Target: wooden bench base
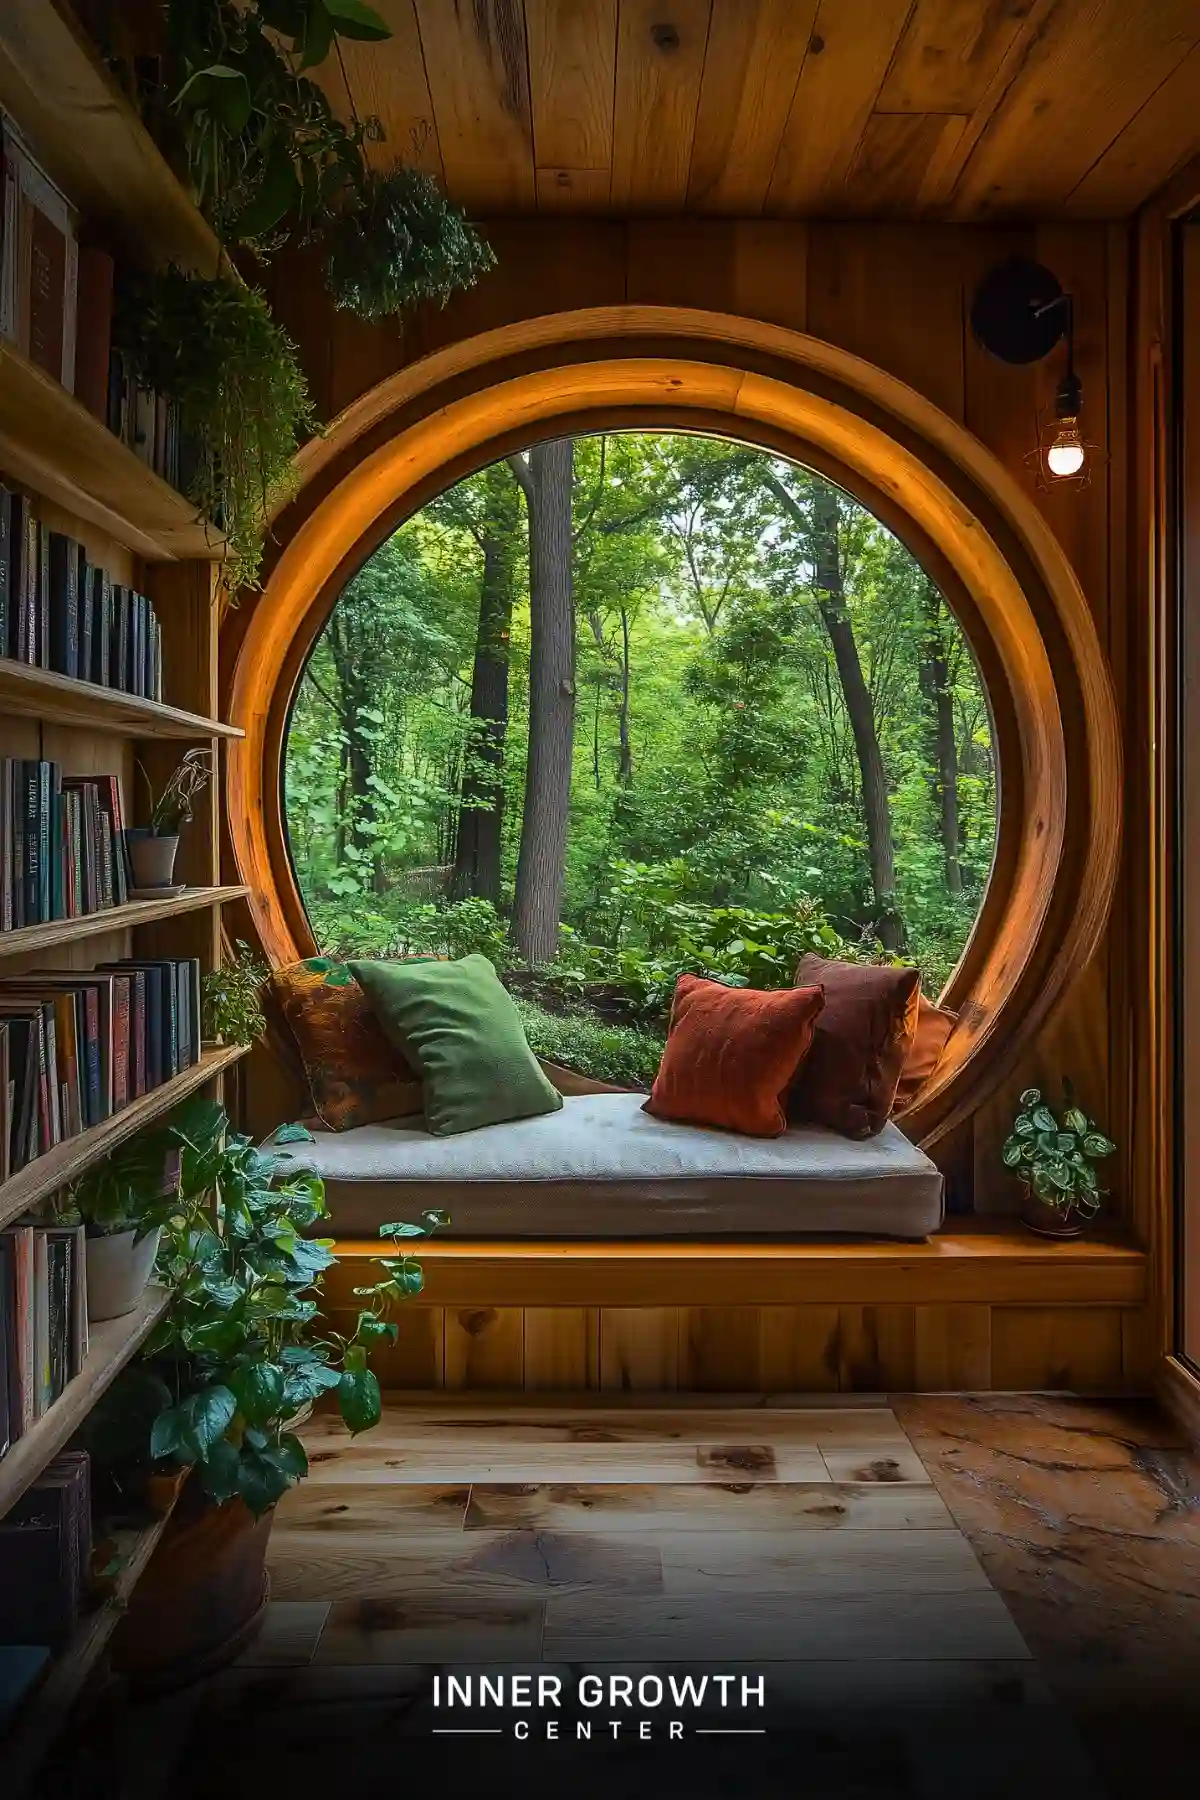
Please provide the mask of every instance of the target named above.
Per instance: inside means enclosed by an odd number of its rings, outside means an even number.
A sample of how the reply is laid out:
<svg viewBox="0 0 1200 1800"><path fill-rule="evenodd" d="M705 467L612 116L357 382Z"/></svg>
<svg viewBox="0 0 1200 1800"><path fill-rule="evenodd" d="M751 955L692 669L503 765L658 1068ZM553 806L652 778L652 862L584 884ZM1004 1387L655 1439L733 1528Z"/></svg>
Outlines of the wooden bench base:
<svg viewBox="0 0 1200 1800"><path fill-rule="evenodd" d="M964 1220L925 1244L625 1244L432 1241L418 1248L426 1279L423 1297L402 1312L399 1342L374 1360L385 1388L428 1390L791 1392L1069 1389L1106 1392L1145 1387L1151 1376L1144 1254L1125 1240L1107 1237L1060 1243L1039 1239L1002 1220ZM339 1240L339 1265L326 1279L326 1310L332 1325L345 1330L377 1240Z"/></svg>

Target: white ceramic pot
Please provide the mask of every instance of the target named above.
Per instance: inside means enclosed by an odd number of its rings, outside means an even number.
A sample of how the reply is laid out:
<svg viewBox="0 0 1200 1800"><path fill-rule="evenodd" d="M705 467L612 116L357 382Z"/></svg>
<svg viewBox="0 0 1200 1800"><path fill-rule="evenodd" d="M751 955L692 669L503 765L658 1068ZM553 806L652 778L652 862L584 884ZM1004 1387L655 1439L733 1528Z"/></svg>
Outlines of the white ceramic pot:
<svg viewBox="0 0 1200 1800"><path fill-rule="evenodd" d="M149 1281L158 1248L160 1232L157 1228L135 1244L135 1231L131 1229L125 1232L106 1236L87 1237L86 1245L87 1314L90 1322L100 1322L128 1314L139 1305Z"/></svg>

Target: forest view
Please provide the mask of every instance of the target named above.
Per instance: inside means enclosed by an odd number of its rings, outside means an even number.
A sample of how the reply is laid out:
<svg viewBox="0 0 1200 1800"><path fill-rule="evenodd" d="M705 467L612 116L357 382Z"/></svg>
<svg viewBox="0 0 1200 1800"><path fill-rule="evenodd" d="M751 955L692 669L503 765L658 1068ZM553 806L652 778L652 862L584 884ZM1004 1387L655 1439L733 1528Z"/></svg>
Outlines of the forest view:
<svg viewBox="0 0 1200 1800"><path fill-rule="evenodd" d="M799 953L903 958L922 967L926 991L937 993L963 950L986 886L995 835L996 777L987 701L965 638L935 586L900 542L846 493L802 467L728 441L684 434L622 432L539 444L462 480L400 527L346 586L310 658L292 709L285 764L287 822L296 873L318 944L329 956L485 952L514 992L535 1052L612 1081L645 1082L654 1076L675 978L685 969L760 987L790 984Z"/></svg>

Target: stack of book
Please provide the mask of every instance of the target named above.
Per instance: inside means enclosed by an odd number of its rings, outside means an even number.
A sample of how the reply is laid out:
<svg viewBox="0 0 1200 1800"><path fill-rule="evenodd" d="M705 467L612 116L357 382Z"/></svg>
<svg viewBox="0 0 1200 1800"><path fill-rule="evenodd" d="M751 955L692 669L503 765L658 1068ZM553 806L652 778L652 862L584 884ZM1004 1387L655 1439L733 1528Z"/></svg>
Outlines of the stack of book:
<svg viewBox="0 0 1200 1800"><path fill-rule="evenodd" d="M86 1263L83 1226L55 1227L19 1222L0 1233L0 1457L41 1419L81 1369L88 1350Z"/></svg>
<svg viewBox="0 0 1200 1800"><path fill-rule="evenodd" d="M22 355L73 391L75 380L76 327L78 300L78 218L73 208L47 175L7 116L0 117L0 334L10 340Z"/></svg>
<svg viewBox="0 0 1200 1800"><path fill-rule="evenodd" d="M197 958L177 959L122 959L88 971L40 970L0 980L0 1181L61 1143L96 1125L200 1061L200 966Z"/></svg>
<svg viewBox="0 0 1200 1800"><path fill-rule="evenodd" d="M48 528L37 516L34 503L27 495L0 483L0 655L75 678L151 699L162 699L162 650L160 625L147 597L112 580L107 571L89 561L83 545L65 534Z"/></svg>
<svg viewBox="0 0 1200 1800"><path fill-rule="evenodd" d="M66 1649L75 1631L87 1589L91 1548L91 1504L89 1463L86 1452L77 1451L61 1454L6 1514L0 1526L0 1640L7 1645L41 1645L55 1655Z"/></svg>
<svg viewBox="0 0 1200 1800"><path fill-rule="evenodd" d="M181 487L181 430L178 404L139 381L127 355L114 349L110 358L105 422L110 430L155 472L176 488Z"/></svg>
<svg viewBox="0 0 1200 1800"><path fill-rule="evenodd" d="M132 882L128 865L119 777L115 775L64 775L57 763L0 757L0 931L83 916L127 903Z"/></svg>

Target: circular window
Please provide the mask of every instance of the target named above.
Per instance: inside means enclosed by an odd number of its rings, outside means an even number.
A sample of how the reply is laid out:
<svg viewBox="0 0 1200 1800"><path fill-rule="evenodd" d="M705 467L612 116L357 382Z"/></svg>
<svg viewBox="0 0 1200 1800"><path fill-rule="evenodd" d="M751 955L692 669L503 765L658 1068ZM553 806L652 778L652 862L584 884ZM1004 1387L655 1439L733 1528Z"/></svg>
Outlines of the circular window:
<svg viewBox="0 0 1200 1800"><path fill-rule="evenodd" d="M1030 1041L1099 940L1110 904L1119 841L1119 742L1110 682L1087 605L1064 554L1029 498L970 434L900 382L819 340L742 319L661 308L617 308L524 321L426 358L362 398L301 456L299 497L276 523L277 554L265 590L235 616L230 718L246 732L229 756L229 825L258 934L270 955L282 959L312 950L312 934L289 857L280 779L289 717L311 651L347 584L403 523L468 475L537 442L648 427L719 435L824 477L909 551L961 626L991 705L986 743L998 806L992 873L977 921L944 996L960 1017L943 1062L909 1118L913 1135L930 1144L971 1112ZM903 850L897 849L896 902L903 916ZM575 711L584 716L587 680L582 662ZM451 860L446 845L431 867Z"/></svg>
<svg viewBox="0 0 1200 1800"><path fill-rule="evenodd" d="M294 875L319 950L341 956L484 950L521 995L533 1047L602 1080L654 1072L675 976L684 968L758 986L789 985L799 954L898 955L918 965L931 997L948 986L981 908L996 842L997 784L989 705L969 643L934 581L895 534L826 477L733 439L629 430L557 440L491 463L425 504L377 548L343 588L310 653L291 708L285 747L285 818Z"/></svg>

